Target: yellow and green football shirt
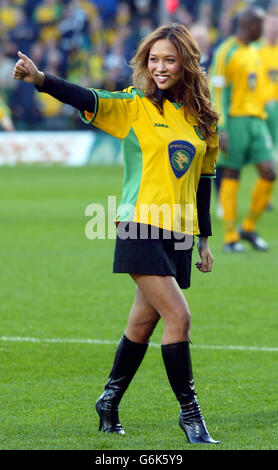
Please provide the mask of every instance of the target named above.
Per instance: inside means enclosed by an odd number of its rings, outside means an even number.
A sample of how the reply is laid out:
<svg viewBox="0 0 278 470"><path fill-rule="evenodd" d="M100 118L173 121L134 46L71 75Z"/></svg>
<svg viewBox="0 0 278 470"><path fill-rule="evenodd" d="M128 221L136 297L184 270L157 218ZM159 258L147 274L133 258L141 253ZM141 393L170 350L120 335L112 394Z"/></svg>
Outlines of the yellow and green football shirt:
<svg viewBox="0 0 278 470"><path fill-rule="evenodd" d="M227 117L251 116L265 119L266 115L262 99L264 86L262 62L256 48L251 45L247 45L240 41L235 36L231 36L220 44L214 54L212 64L210 71L210 80L212 99L215 105L216 110L220 115L219 127L225 128Z"/></svg>
<svg viewBox="0 0 278 470"><path fill-rule="evenodd" d="M118 209L117 221L130 221L153 225L167 230L180 231L191 235L199 233L196 200L196 194L200 176L213 177L215 170L215 162L218 146L218 138L217 133L211 140L209 148L201 135L196 121L190 114L185 121L183 106L164 99L163 106L163 116L143 93L133 86L121 92L110 92L102 90L91 90L95 97L95 109L93 113L85 111L80 114L84 122L89 123L122 140L124 164L124 180L121 204Z"/></svg>
<svg viewBox="0 0 278 470"><path fill-rule="evenodd" d="M278 44L272 45L262 41L257 45L258 50L263 66L264 89L263 100L264 105L269 102L273 100L278 102Z"/></svg>

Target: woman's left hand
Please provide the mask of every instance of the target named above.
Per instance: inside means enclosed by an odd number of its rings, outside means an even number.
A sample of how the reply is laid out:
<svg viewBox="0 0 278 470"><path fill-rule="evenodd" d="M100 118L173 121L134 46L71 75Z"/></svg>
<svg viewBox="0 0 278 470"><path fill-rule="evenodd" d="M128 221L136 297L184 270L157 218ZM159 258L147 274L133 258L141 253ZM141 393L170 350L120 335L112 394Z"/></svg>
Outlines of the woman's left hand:
<svg viewBox="0 0 278 470"><path fill-rule="evenodd" d="M212 268L213 261L213 257L208 244L208 239L205 237L199 237L197 243L198 250L201 258L201 262L197 261L195 264L197 268L198 269L202 272L211 272Z"/></svg>

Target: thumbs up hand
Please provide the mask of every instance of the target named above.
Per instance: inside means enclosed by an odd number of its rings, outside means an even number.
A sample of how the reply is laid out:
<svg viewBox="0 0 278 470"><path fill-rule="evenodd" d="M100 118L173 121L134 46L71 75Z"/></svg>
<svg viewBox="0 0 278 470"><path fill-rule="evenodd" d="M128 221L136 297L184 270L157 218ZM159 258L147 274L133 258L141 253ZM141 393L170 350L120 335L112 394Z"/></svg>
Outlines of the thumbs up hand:
<svg viewBox="0 0 278 470"><path fill-rule="evenodd" d="M13 71L13 78L17 80L22 80L28 83L34 84L40 86L43 84L44 78L44 73L38 70L32 60L18 50L19 59L16 64Z"/></svg>

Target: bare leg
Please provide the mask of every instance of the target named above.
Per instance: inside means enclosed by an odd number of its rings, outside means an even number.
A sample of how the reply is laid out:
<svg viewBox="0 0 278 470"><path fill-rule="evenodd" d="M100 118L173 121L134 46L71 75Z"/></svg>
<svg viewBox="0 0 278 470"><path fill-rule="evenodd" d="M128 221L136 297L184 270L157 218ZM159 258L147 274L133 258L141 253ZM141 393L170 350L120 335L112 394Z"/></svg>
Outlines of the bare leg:
<svg viewBox="0 0 278 470"><path fill-rule="evenodd" d="M213 440L208 432L196 398L191 362L189 346L190 330L190 314L187 302L175 278L171 276L133 275L132 276L140 290L142 299L149 304L148 310L151 318L154 318L154 313L151 308L160 315L164 323L164 332L162 338L162 355L169 381L173 391L181 407L179 423L186 435L189 442L202 444L205 443L218 443L218 441ZM137 321L139 320L140 314L137 314ZM147 318L145 312L143 317Z"/></svg>
<svg viewBox="0 0 278 470"><path fill-rule="evenodd" d="M183 294L174 277L170 276L142 275L132 275L132 276L147 302L161 317L164 323L164 331L162 339L162 344L167 344L184 341L188 341L190 337L190 313L188 304Z"/></svg>
<svg viewBox="0 0 278 470"><path fill-rule="evenodd" d="M99 430L103 429L105 433L112 433L123 434L125 433L120 423L118 413L118 407L121 399L143 359L148 346L149 339L160 317L156 310L150 305L140 288L137 287L134 303L131 309L126 330L118 345L115 355L113 366L103 393L97 401L96 406L97 413L99 414L100 420Z"/></svg>
<svg viewBox="0 0 278 470"><path fill-rule="evenodd" d="M147 343L150 337L160 318L160 316L154 308L150 304L143 293L139 286L137 286L136 291L135 299L131 309L125 334L130 340L139 343Z"/></svg>

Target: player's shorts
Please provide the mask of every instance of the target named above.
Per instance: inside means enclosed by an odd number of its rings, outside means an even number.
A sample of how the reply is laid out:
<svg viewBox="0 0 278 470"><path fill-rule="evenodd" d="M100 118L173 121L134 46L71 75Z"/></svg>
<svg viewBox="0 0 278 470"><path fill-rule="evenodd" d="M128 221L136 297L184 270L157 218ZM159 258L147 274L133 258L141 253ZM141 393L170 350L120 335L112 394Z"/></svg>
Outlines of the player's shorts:
<svg viewBox="0 0 278 470"><path fill-rule="evenodd" d="M266 121L272 138L273 144L276 149L278 149L278 101L272 101L268 102L266 106L266 111L268 115L268 117Z"/></svg>
<svg viewBox="0 0 278 470"><path fill-rule="evenodd" d="M185 289L190 286L191 267L192 261L193 237L185 234L181 239L181 234L177 234L150 226L131 222L120 222L118 226L118 230L115 247L113 270L114 273L123 273L147 275L174 276L180 288ZM122 239L130 233L133 238Z"/></svg>
<svg viewBox="0 0 278 470"><path fill-rule="evenodd" d="M274 159L274 152L272 140L265 120L255 117L247 116L249 117L229 117L227 121L227 125L226 129L228 134L229 148L227 152L220 152L218 164L219 166L233 169L241 169L244 165L251 164L258 164L264 161Z"/></svg>

